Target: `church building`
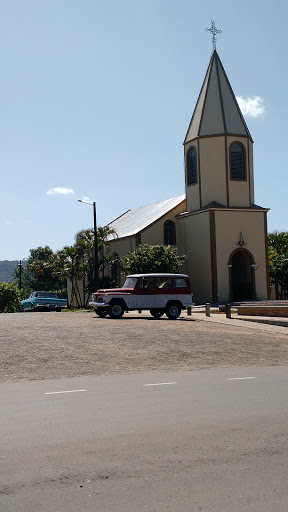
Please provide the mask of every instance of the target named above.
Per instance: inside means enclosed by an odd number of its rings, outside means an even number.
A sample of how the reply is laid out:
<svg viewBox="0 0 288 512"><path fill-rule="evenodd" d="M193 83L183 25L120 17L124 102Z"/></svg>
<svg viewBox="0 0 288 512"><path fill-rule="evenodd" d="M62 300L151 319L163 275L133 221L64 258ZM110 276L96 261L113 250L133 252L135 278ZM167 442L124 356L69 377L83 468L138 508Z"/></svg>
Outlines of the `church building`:
<svg viewBox="0 0 288 512"><path fill-rule="evenodd" d="M184 140L185 186L185 194L150 205L128 211L110 223L109 227L115 230L117 238L110 237L110 253L120 260L124 255L133 250L140 244L168 244L177 246L179 254L186 254L186 259L181 270L190 276L194 303L225 303L230 301L267 299L269 295L268 258L267 241L267 209L254 204L253 141L216 49L214 49L190 124ZM112 269L113 277L119 279L119 266L116 261Z"/></svg>

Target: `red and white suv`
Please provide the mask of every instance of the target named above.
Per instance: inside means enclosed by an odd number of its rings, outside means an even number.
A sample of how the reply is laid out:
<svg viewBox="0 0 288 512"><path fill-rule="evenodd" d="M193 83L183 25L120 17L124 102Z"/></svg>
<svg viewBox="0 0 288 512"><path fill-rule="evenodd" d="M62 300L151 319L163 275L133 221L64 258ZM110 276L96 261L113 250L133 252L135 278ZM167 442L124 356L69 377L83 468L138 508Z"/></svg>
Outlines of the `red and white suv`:
<svg viewBox="0 0 288 512"><path fill-rule="evenodd" d="M122 288L108 289L100 289L96 292L92 294L92 302L89 302L99 317L105 317L108 313L111 318L121 318L125 311L138 310L150 310L151 315L155 318L159 318L165 313L169 319L177 319L181 313L181 310L192 306L192 298L189 277L184 274L155 273L149 274L136 274L127 276L126 280Z"/></svg>

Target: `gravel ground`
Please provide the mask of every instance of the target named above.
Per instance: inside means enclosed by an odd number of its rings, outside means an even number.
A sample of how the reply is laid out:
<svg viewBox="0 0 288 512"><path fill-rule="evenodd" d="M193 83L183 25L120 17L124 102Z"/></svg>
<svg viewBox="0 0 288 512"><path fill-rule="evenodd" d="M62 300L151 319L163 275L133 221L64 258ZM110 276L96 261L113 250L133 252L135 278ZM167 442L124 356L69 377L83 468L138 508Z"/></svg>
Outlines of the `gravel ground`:
<svg viewBox="0 0 288 512"><path fill-rule="evenodd" d="M41 379L71 377L83 375L103 375L115 373L121 374L160 371L189 370L220 367L284 365L288 364L288 337L278 333L264 332L259 330L207 322L185 316L173 322L165 318L154 320L150 315L129 313L120 320L103 319L97 318L93 312L48 312L5 314L0 314L0 381L15 381L23 379Z"/></svg>

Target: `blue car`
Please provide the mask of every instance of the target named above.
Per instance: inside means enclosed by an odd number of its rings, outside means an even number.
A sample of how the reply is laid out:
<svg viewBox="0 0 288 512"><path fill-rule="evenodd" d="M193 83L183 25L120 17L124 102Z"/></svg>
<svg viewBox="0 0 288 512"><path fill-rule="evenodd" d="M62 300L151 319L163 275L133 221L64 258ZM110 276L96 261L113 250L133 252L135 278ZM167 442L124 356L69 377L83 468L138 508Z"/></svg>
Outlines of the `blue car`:
<svg viewBox="0 0 288 512"><path fill-rule="evenodd" d="M21 301L21 310L24 311L48 310L61 311L61 309L67 307L67 300L59 298L56 293L43 291L35 291L31 293L30 297Z"/></svg>

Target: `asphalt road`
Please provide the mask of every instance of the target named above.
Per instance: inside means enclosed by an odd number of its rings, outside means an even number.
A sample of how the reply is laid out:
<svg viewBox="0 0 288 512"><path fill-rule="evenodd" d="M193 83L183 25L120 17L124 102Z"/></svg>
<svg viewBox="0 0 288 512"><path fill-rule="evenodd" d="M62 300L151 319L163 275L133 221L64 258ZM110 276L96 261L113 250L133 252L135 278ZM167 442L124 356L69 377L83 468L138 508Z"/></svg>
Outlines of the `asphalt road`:
<svg viewBox="0 0 288 512"><path fill-rule="evenodd" d="M28 511L33 512L122 512L155 511L272 512L287 512L288 493L287 478L288 367L257 368L253 367L189 372L157 373L123 376L93 377L0 384L0 461L0 510L4 512Z"/></svg>

